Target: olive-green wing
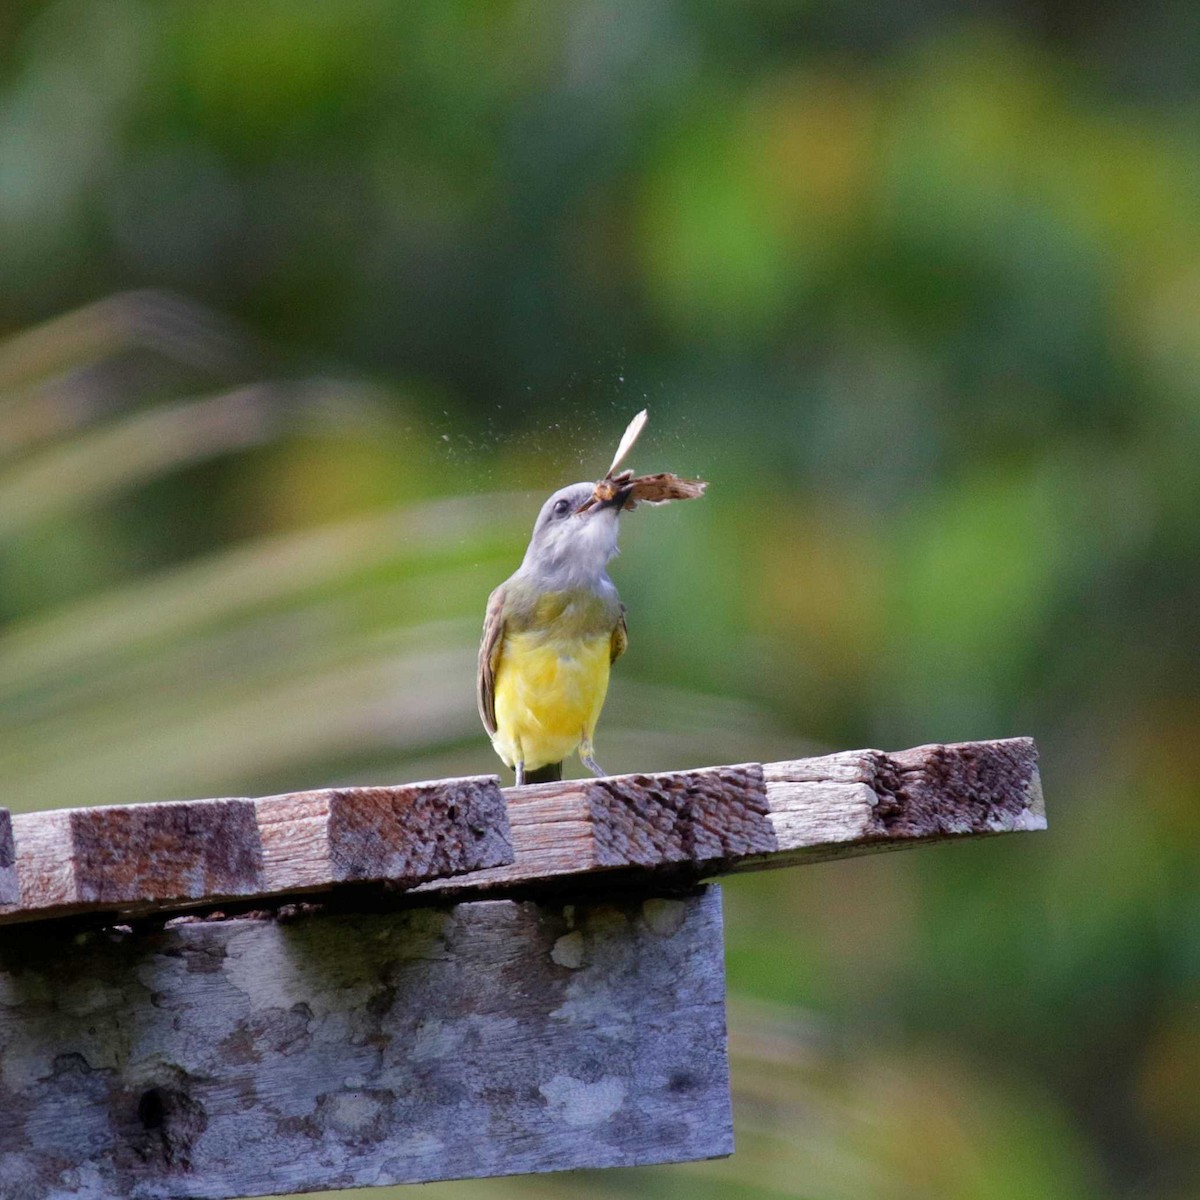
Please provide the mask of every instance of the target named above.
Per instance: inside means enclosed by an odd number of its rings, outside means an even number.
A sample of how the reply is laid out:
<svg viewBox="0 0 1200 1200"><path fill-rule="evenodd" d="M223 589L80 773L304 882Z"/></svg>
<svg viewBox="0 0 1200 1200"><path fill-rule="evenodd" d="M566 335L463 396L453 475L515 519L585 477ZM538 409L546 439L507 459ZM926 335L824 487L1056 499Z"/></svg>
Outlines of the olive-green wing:
<svg viewBox="0 0 1200 1200"><path fill-rule="evenodd" d="M479 712L484 726L490 737L497 732L494 703L495 680L500 661L504 636L504 585L492 591L487 607L478 659L477 680L477 699Z"/></svg>
<svg viewBox="0 0 1200 1200"><path fill-rule="evenodd" d="M619 620L612 633L610 647L610 663L615 661L626 650L628 643L628 633L625 608L622 604Z"/></svg>

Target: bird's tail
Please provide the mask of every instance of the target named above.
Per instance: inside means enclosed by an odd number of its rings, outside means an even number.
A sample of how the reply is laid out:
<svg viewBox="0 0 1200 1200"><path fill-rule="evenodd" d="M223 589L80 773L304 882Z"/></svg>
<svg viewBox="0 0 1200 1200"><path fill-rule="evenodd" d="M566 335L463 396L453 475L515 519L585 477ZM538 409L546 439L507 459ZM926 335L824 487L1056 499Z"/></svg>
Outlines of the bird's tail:
<svg viewBox="0 0 1200 1200"><path fill-rule="evenodd" d="M525 782L530 784L534 783L555 782L562 780L562 762L547 764L534 770L527 770L525 776Z"/></svg>

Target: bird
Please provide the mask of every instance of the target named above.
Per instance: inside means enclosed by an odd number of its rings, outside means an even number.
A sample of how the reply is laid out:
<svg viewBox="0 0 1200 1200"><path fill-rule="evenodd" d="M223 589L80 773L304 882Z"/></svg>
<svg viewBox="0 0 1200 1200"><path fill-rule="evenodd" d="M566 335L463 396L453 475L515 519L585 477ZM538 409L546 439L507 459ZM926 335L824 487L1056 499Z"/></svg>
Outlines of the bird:
<svg viewBox="0 0 1200 1200"><path fill-rule="evenodd" d="M593 738L608 687L611 664L626 650L628 635L625 608L606 569L618 549L618 522L632 491L629 485L612 487L598 500L596 483L575 483L555 491L542 505L520 568L490 594L478 658L477 699L482 722L500 759L515 772L516 784L561 780L563 760L577 751L582 765L598 777L606 774L595 760Z"/></svg>

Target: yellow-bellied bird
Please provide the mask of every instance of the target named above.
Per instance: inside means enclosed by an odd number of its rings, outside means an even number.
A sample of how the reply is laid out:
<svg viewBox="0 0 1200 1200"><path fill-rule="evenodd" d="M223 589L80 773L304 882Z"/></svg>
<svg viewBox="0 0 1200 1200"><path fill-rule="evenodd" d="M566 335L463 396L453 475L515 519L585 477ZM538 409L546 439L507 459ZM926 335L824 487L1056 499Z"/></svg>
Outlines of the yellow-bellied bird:
<svg viewBox="0 0 1200 1200"><path fill-rule="evenodd" d="M604 773L593 758L593 736L607 690L611 665L627 645L625 610L605 567L617 551L618 521L630 488L617 488L610 499L596 503L593 483L577 483L555 492L541 508L521 567L490 595L478 663L477 690L480 715L501 760L515 770L517 784L561 779L562 760L578 750L582 764L598 776Z"/></svg>

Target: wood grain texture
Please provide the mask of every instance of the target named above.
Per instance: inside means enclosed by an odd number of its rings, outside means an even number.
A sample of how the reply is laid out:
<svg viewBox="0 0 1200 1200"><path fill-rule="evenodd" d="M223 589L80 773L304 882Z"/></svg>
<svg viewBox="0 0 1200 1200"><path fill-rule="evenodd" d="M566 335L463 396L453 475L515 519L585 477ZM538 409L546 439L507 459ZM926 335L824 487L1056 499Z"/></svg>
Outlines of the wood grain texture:
<svg viewBox="0 0 1200 1200"><path fill-rule="evenodd" d="M210 895L225 896L249 894L261 885L261 852L252 800L230 799L147 806L137 805L72 810L67 813L75 891L81 903L103 905L137 903L146 898L198 900Z"/></svg>
<svg viewBox="0 0 1200 1200"><path fill-rule="evenodd" d="M510 861L505 802L494 775L399 786L333 789L262 798L256 804L268 891L279 893L322 888L338 882L385 880L403 886L451 873Z"/></svg>
<svg viewBox="0 0 1200 1200"><path fill-rule="evenodd" d="M1045 829L1046 822L1035 743L1027 737L979 742L927 745L892 754L868 750L769 764L764 770L779 850L772 856L741 860L736 869L771 867L898 848L946 839Z"/></svg>
<svg viewBox="0 0 1200 1200"><path fill-rule="evenodd" d="M561 782L500 790L493 776L382 788L333 789L265 798L46 812L13 818L20 901L0 904L0 923L85 912L136 912L319 892L349 881L383 881L433 895L455 896L581 887L583 878L641 886L655 875L686 881L739 871L891 849L949 838L1045 828L1035 744L1029 738L918 747L897 753L865 750L781 762Z"/></svg>
<svg viewBox="0 0 1200 1200"><path fill-rule="evenodd" d="M0 893L0 923L89 914L135 915L227 901L306 893L353 881L385 881L400 887L456 872L474 870L511 860L505 803L494 776L385 787L333 789L254 799L228 799L58 810L16 815L11 824L17 895ZM0 827L0 890L5 886L3 831Z"/></svg>
<svg viewBox="0 0 1200 1200"><path fill-rule="evenodd" d="M732 1148L726 1059L720 897L714 887L679 899L639 898L597 906L490 901L381 914L320 916L285 925L265 919L175 923L152 935L8 929L0 937L0 1159L5 1200L216 1198L495 1174L658 1162L728 1154Z"/></svg>
<svg viewBox="0 0 1200 1200"><path fill-rule="evenodd" d="M417 891L458 891L557 881L566 877L623 868L704 867L711 875L718 868L747 855L769 853L777 848L762 767L756 763L690 771L616 776L505 789L514 855L512 864L462 875L461 888L448 880L421 885Z"/></svg>
<svg viewBox="0 0 1200 1200"><path fill-rule="evenodd" d="M599 882L619 869L622 880L642 886L646 872L696 878L901 848L949 838L1042 829L1046 824L1034 742L1029 737L981 742L925 746L893 754L868 749L774 763L654 775L631 775L506 789L515 860L506 866L422 884L418 892L457 895L579 884L575 876L594 875Z"/></svg>

